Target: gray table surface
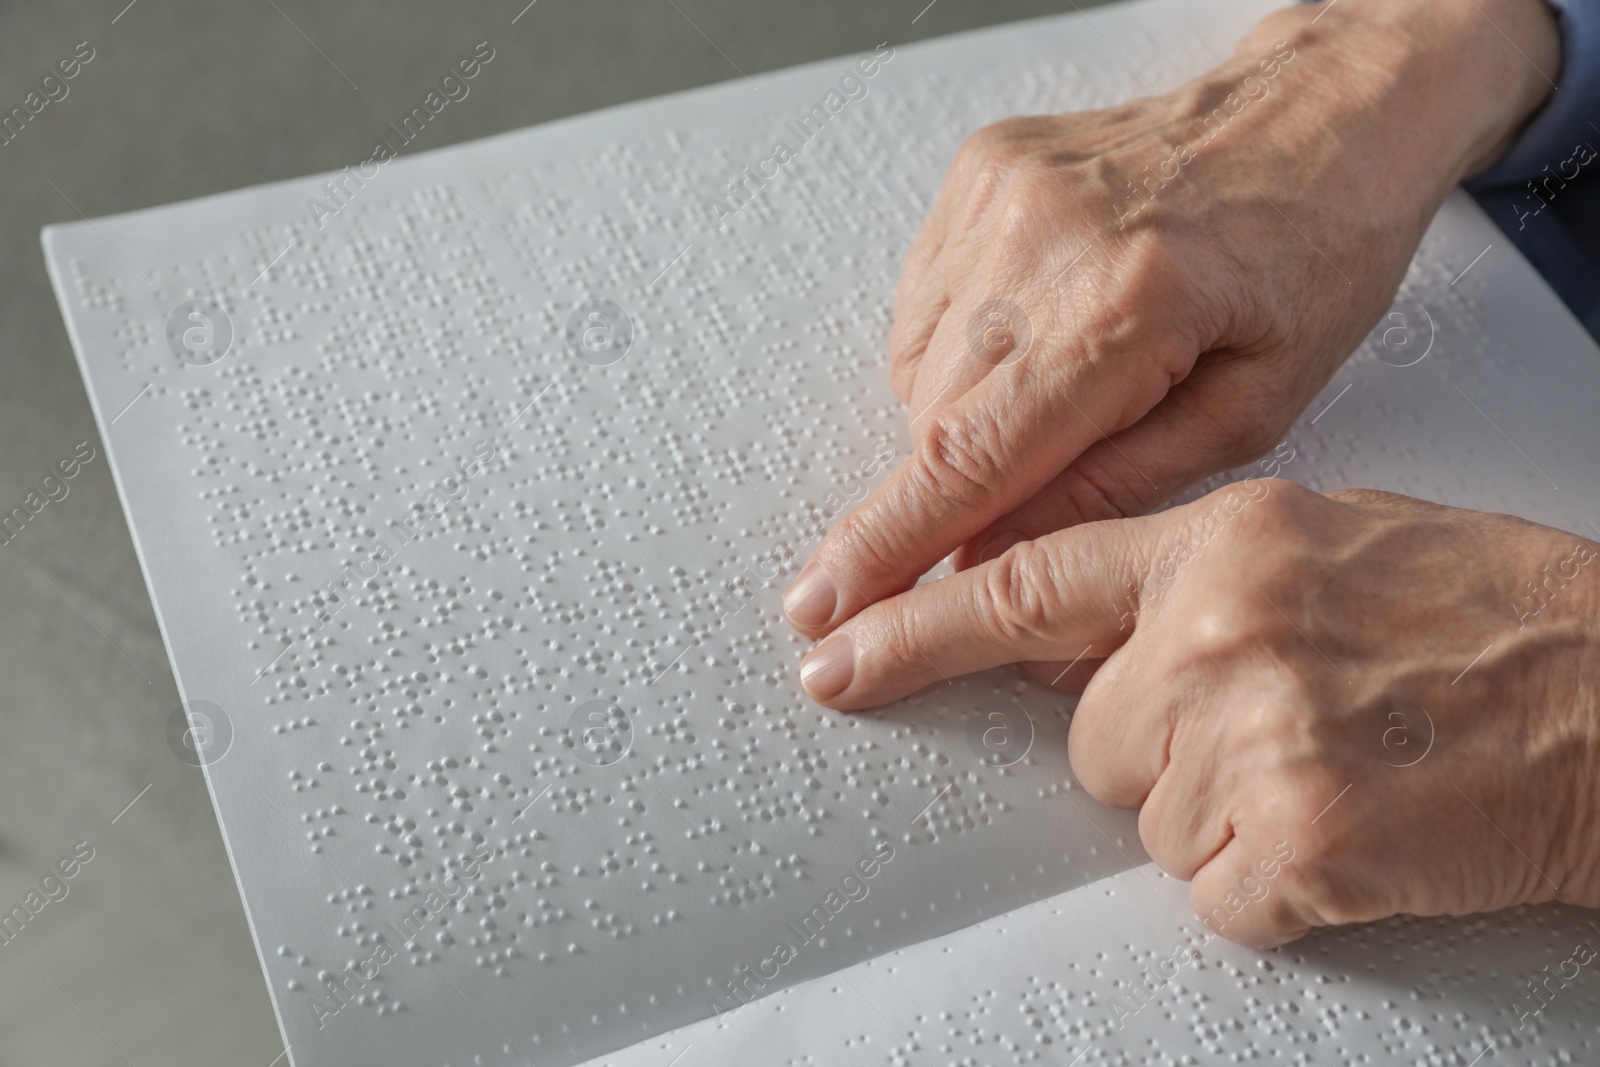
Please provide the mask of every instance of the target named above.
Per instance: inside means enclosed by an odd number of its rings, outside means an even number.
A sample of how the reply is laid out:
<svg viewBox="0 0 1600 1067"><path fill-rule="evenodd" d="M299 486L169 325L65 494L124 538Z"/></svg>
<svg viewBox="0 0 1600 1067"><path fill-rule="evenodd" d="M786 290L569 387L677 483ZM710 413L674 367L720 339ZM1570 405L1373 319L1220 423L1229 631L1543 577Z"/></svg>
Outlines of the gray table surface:
<svg viewBox="0 0 1600 1067"><path fill-rule="evenodd" d="M358 159L478 41L489 40L498 54L464 100L428 127L408 151L437 147L627 101L873 47L1074 8L1073 0L812 0L784 3L690 0L474 0L466 3L152 0L0 4L0 114L22 104L47 72L85 40L95 50L62 99L49 103L0 153L5 314L0 328L0 513L10 512L81 441L102 448L43 266L38 236L42 224L124 211L343 166ZM20 905L58 860L86 840L95 856L0 952L0 1064L272 1064L283 1050L201 774L168 751L164 727L178 697L118 500L102 456L0 552L0 891L0 913Z"/></svg>

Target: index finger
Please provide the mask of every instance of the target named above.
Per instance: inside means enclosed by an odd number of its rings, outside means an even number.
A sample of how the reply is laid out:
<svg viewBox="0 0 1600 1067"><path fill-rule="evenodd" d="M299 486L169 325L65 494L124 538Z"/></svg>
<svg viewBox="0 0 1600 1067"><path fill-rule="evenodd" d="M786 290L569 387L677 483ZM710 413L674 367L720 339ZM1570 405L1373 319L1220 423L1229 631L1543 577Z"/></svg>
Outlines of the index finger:
<svg viewBox="0 0 1600 1067"><path fill-rule="evenodd" d="M1134 633L1145 582L1169 513L1155 516L1090 523L1015 546L999 558L871 606L816 646L801 668L801 680L811 698L837 709L856 710L892 702L931 683L1009 663L1069 656L1088 645L1097 656L1108 656Z"/></svg>
<svg viewBox="0 0 1600 1067"><path fill-rule="evenodd" d="M908 460L830 531L784 596L784 611L796 629L813 636L826 633L870 604L906 590L939 561L1002 516L1024 504L1092 443L1143 415L1159 398L1169 382L1149 383L1112 365L1116 359L1078 354L1047 360L1035 354L1026 361L997 368L955 403L929 414L915 430L916 445Z"/></svg>

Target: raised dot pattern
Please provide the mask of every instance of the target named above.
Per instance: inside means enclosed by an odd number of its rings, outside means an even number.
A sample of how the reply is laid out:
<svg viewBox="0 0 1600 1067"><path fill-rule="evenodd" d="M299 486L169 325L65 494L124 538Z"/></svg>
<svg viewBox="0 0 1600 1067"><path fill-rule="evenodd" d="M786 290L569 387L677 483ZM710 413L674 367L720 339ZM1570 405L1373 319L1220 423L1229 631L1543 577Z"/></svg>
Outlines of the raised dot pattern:
<svg viewBox="0 0 1600 1067"><path fill-rule="evenodd" d="M897 951L916 952L937 997L886 1035L875 1012L786 1046L789 1063L1035 1062L1098 1036L1083 1014L1105 988L1076 956L1029 975L973 970L992 990L969 990L923 942L1142 863L1134 818L1099 808L1076 787L1064 755L1070 703L1004 672L948 683L875 716L840 718L802 700L794 676L806 645L781 621L777 597L830 520L904 455L908 441L882 365L894 275L964 133L1009 114L1110 104L1205 67L1262 5L1095 14L1127 59L1071 18L906 49L723 228L705 203L835 82L848 60L763 77L759 102L743 83L391 164L320 227L306 208L317 179L51 232L46 245L185 695L221 705L237 731L231 752L207 768L294 1063L575 1064L757 997L774 1013L838 969L880 956L863 974L892 973ZM1345 371L1357 384L1341 402L1386 425L1383 443L1330 417L1292 435L1300 456L1283 473L1314 484L1359 482L1576 523L1485 429L1446 439L1427 412L1446 372L1493 415L1526 425L1499 387L1528 368L1520 349L1479 329L1476 289L1449 285L1451 248L1432 236L1405 288L1435 314L1439 352L1406 375L1365 346ZM1147 1050L1081 1062L1191 1062L1204 1048L1309 1062L1266 1015L1225 1025L1186 1001L1179 1054ZM197 297L217 301L233 322L232 350L212 365L190 366L167 351L166 313ZM573 309L602 298L629 316L630 350L603 367L576 359L567 342ZM998 698L1030 722L1032 747L1002 767L972 747L970 725ZM593 701L625 718L573 719ZM766 978L777 941L796 951ZM1026 959L1028 936L1004 936Z"/></svg>

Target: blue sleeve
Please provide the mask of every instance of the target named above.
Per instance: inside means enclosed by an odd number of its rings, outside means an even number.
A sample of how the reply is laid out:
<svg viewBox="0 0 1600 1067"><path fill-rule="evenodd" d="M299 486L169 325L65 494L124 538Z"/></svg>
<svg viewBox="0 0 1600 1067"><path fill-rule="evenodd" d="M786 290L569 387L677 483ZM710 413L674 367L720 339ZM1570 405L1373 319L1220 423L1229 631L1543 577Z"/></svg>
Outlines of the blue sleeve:
<svg viewBox="0 0 1600 1067"><path fill-rule="evenodd" d="M1488 169L1464 184L1489 216L1538 271L1598 342L1600 338L1600 0L1545 0L1556 13L1562 40L1562 66L1556 86L1546 104L1525 126L1509 150Z"/></svg>
<svg viewBox="0 0 1600 1067"><path fill-rule="evenodd" d="M1562 66L1556 87L1544 107L1529 121L1509 150L1488 169L1467 182L1466 187L1506 235L1517 246L1596 339L1600 341L1600 0L1547 0L1557 13L1562 40Z"/></svg>
<svg viewBox="0 0 1600 1067"><path fill-rule="evenodd" d="M1600 129L1595 120L1600 117L1600 0L1546 0L1557 12L1562 41L1562 59L1559 80L1544 107L1529 121L1511 148L1489 169L1467 183L1472 189L1519 186L1554 171L1582 145L1600 145Z"/></svg>

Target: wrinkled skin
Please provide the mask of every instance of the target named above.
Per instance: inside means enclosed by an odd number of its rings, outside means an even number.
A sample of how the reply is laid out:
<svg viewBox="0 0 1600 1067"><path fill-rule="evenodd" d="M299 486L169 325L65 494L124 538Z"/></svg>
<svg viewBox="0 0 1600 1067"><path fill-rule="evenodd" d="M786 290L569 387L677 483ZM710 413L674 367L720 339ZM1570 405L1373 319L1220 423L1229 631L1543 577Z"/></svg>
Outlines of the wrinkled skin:
<svg viewBox="0 0 1600 1067"><path fill-rule="evenodd" d="M1312 927L1404 914L1462 914L1551 899L1600 905L1600 845L1592 831L1600 804L1600 545L1511 517L1469 512L1370 490L1317 494L1285 480L1255 478L1154 516L1085 524L1018 544L994 560L869 607L823 642L851 646L854 675L840 692L814 694L835 709L874 707L951 676L1021 660L1046 685L1084 651L1105 659L1084 690L1068 737L1071 766L1088 792L1108 804L1140 808L1140 834L1148 852L1167 872L1192 881L1192 903L1206 916L1284 841L1293 853L1262 898L1222 928L1223 936L1263 947L1292 939Z"/></svg>
<svg viewBox="0 0 1600 1067"><path fill-rule="evenodd" d="M1341 0L1314 23L1318 7L1275 13L1221 67L1167 94L1103 112L1011 120L978 132L957 155L931 214L907 254L890 341L891 379L909 406L914 453L891 477L830 531L784 601L790 621L817 638L866 605L909 588L938 561L958 549L960 565L1070 523L1144 512L1204 477L1248 462L1270 450L1388 307L1429 220L1454 184L1495 157L1550 86L1478 12L1480 0ZM1526 37L1521 49L1557 69L1555 29L1540 0L1492 0L1524 18L1494 10L1499 28Z"/></svg>
<svg viewBox="0 0 1600 1067"><path fill-rule="evenodd" d="M1169 872L1192 881L1195 906L1205 915L1283 842L1294 851L1265 894L1221 931L1248 944L1275 945L1317 926L1405 913L1458 914L1551 899L1600 904L1600 842L1584 839L1594 811L1600 628L1590 543L1534 524L1373 493L1315 494L1286 482L1259 479L1220 492L1262 492L1235 511L1223 496L1137 519L1196 481L1268 453L1387 308L1430 218L1454 184L1492 162L1547 96L1561 58L1552 17L1538 0L1344 0L1270 15L1219 68L1171 92L1100 112L1013 119L975 134L960 151L905 263L890 342L891 382L909 409L913 455L830 532L784 597L791 624L821 642L802 666L802 683L817 701L849 711L880 705L947 676L1019 662L1039 681L1084 693L1071 731L1070 762L1089 792L1112 805L1137 806L1146 849ZM918 578L953 553L958 575L914 590ZM1534 602L1525 583L1548 580L1547 566L1576 570Z"/></svg>

